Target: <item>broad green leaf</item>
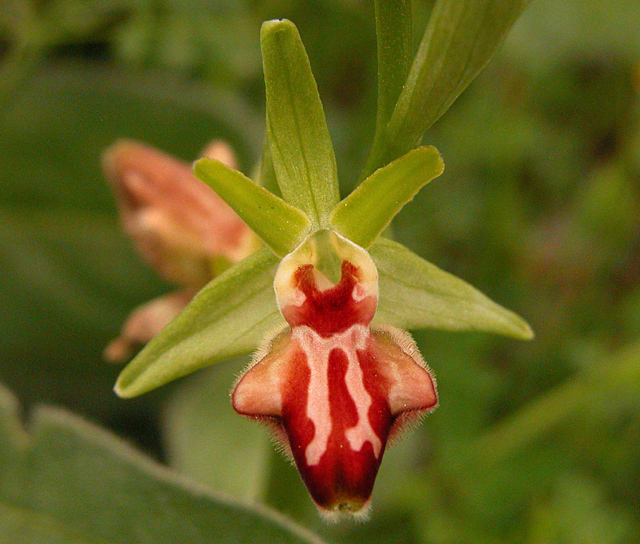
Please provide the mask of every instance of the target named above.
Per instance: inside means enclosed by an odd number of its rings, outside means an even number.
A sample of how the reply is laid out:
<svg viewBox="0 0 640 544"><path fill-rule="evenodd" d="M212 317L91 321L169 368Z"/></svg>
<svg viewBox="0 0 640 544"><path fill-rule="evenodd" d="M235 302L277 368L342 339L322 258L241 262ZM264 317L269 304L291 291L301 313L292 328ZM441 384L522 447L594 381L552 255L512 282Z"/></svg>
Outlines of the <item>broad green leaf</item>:
<svg viewBox="0 0 640 544"><path fill-rule="evenodd" d="M111 213L114 207L113 196L102 174L99 157L104 149L123 136L145 142L186 160L194 159L212 137L225 139L239 155L241 163L248 164L261 145L259 132L262 121L236 94L206 85L187 82L169 75L116 69L84 63L61 64L38 71L11 106L0 113L0 164L3 181L0 185L0 201L11 205L52 207L79 208L84 213L93 210ZM47 156L37 171L23 168L25 164L32 164L44 152ZM51 142L56 142L55 150L51 149Z"/></svg>
<svg viewBox="0 0 640 544"><path fill-rule="evenodd" d="M385 322L405 329L434 328L455 331L478 331L495 333L522 339L531 339L534 335L528 324L517 315L495 303L469 284L429 263L398 243L381 238L371 246L370 253L378 269L380 295L376 321Z"/></svg>
<svg viewBox="0 0 640 544"><path fill-rule="evenodd" d="M423 186L443 172L444 164L436 148L430 146L419 148L398 159L385 167L378 170L363 182L346 198L336 207L331 216L331 224L341 234L364 248L368 248L389 224L393 218L417 193Z"/></svg>
<svg viewBox="0 0 640 544"><path fill-rule="evenodd" d="M424 133L449 107L487 64L529 1L521 0L438 0L433 8L426 30L407 79L385 131L375 143L364 171L365 176L415 147Z"/></svg>
<svg viewBox="0 0 640 544"><path fill-rule="evenodd" d="M272 447L265 427L238 415L232 408L229 397L229 391L247 363L242 359L224 363L195 376L176 391L169 401L164 419L165 441L170 465L200 483L242 499L254 502L263 499L270 469L269 464Z"/></svg>
<svg viewBox="0 0 640 544"><path fill-rule="evenodd" d="M41 44L17 44L11 48L7 54L0 58L0 111L4 112L11 99L21 90L22 86L26 84L44 57L44 49Z"/></svg>
<svg viewBox="0 0 640 544"><path fill-rule="evenodd" d="M194 164L194 171L196 176L212 188L221 198L227 202L248 225L277 255L284 257L298 246L309 229L310 223L308 217L299 210L255 183L241 173L228 167L219 161L203 157Z"/></svg>
<svg viewBox="0 0 640 544"><path fill-rule="evenodd" d="M245 259L212 281L200 291L187 307L128 364L119 376L115 390L121 397L133 397L161 386L175 379L225 359L250 352L255 349L268 333L282 325L284 321L277 307L272 284L278 260L269 249L264 248Z"/></svg>
<svg viewBox="0 0 640 544"><path fill-rule="evenodd" d="M60 409L40 407L32 414L29 436L21 426L18 403L7 390L0 388L0 541L13 544L150 543L158 544L180 542L184 544L277 542L282 544L294 542L319 543L319 539L301 528L262 507L245 505L188 482L144 456L111 434Z"/></svg>
<svg viewBox="0 0 640 544"><path fill-rule="evenodd" d="M267 129L272 160L278 182L285 200L305 212L311 219L315 227L325 226L329 214L339 200L337 170L334 153L322 106L307 55L295 25L288 20L265 22L262 27L261 39L267 103Z"/></svg>
<svg viewBox="0 0 640 544"><path fill-rule="evenodd" d="M184 159L193 159L212 136L226 139L238 152L243 165L260 149L259 128L263 122L241 99L226 91L163 74L117 69L113 65L78 62L68 64L60 60L37 71L0 115L0 310L0 379L31 401L45 401L71 405L95 418L128 421L133 417L149 417L164 391L125 404L111 393L119 368L101 363L104 346L118 334L121 324L133 308L171 289L134 251L115 218L114 199L100 170L100 152L122 135L149 143ZM38 168L24 167L38 163Z"/></svg>

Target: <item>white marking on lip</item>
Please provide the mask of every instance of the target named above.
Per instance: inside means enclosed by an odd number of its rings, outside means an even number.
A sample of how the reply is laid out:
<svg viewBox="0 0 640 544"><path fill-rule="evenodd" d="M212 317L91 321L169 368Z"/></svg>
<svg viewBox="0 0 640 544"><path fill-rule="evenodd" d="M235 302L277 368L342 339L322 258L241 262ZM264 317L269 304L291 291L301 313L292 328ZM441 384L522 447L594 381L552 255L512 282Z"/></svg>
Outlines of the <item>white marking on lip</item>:
<svg viewBox="0 0 640 544"><path fill-rule="evenodd" d="M359 451L368 440L372 444L375 456L378 457L382 448L382 443L371 426L368 416L368 410L372 403L371 397L364 387L363 374L357 356L357 350L364 350L370 331L366 326L357 323L345 331L327 338L322 337L306 325L293 328L292 335L299 343L306 356L310 371L310 379L308 391L306 415L314 424L314 437L305 450L305 456L308 467L317 465L325 452L332 429L329 396L328 371L329 357L332 350L339 349L346 355L348 363L345 379L348 392L355 404L358 416L357 424L345 431L345 436L352 450Z"/></svg>

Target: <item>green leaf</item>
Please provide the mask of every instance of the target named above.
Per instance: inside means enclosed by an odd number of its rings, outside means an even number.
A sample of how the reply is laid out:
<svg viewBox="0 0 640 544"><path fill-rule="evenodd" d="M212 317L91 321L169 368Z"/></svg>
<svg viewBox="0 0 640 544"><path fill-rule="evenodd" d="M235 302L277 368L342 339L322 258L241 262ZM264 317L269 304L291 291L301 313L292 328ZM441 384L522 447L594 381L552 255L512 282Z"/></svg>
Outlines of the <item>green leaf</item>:
<svg viewBox="0 0 640 544"><path fill-rule="evenodd" d="M376 132L384 127L389 120L410 70L413 57L411 0L376 0L375 5L378 69L378 103Z"/></svg>
<svg viewBox="0 0 640 544"><path fill-rule="evenodd" d="M326 226L328 216L339 200L339 194L336 162L324 114L307 55L295 25L288 20L265 22L262 27L261 39L267 103L267 128L271 155L278 182L285 200L303 211L309 216L315 227Z"/></svg>
<svg viewBox="0 0 640 544"><path fill-rule="evenodd" d="M495 303L469 284L427 262L400 244L380 237L370 248L370 254L378 268L380 296L376 320L407 329L433 328L455 331L478 331L495 333L522 339L531 339L534 335L528 324L517 315Z"/></svg>
<svg viewBox="0 0 640 544"><path fill-rule="evenodd" d="M196 376L183 386L170 398L164 418L165 440L167 447L169 463L180 472L209 487L248 501L260 501L265 493L269 471L270 452L272 447L265 427L238 415L232 408L229 398L229 391L247 362L243 359L224 363Z"/></svg>
<svg viewBox="0 0 640 544"><path fill-rule="evenodd" d="M250 352L255 349L268 333L283 325L284 321L277 307L273 287L273 278L279 261L270 250L264 248L245 259L212 281L200 291L187 307L128 364L119 376L115 390L122 397L133 397L161 386L175 379L225 359Z"/></svg>
<svg viewBox="0 0 640 544"><path fill-rule="evenodd" d="M225 139L238 151L242 165L259 151L261 119L232 93L160 73L123 70L107 64L57 61L38 70L7 108L0 113L0 172L0 316L0 379L32 400L42 399L68 405L97 417L129 421L129 414L146 418L165 391L124 404L111 391L120 368L101 363L104 346L117 335L124 320L132 309L170 289L135 253L116 219L112 194L100 170L100 151L124 135L156 146L183 159L193 159L213 135ZM40 161L38 170L24 167Z"/></svg>
<svg viewBox="0 0 640 544"><path fill-rule="evenodd" d="M175 543L177 537L182 544L278 542L320 543L319 539L276 514L262 507L246 505L217 495L205 488L191 484L142 455L111 434L62 410L48 407L39 407L33 415L28 436L21 426L18 405L14 397L0 386L0 522L2 542L22 544L139 543Z"/></svg>
<svg viewBox="0 0 640 544"><path fill-rule="evenodd" d="M385 131L374 144L363 177L407 152L418 144L424 132L445 112L490 60L529 1L521 0L438 0L433 8L429 22L407 79Z"/></svg>
<svg viewBox="0 0 640 544"><path fill-rule="evenodd" d="M469 0L462 2L455 0L439 0L434 7L426 30L405 86L400 96L389 125L389 135L391 139L400 136L409 141L418 139L450 106L489 61L527 4L529 0Z"/></svg>
<svg viewBox="0 0 640 544"><path fill-rule="evenodd" d="M444 169L444 164L436 148L430 146L417 149L398 159L385 167L378 170L363 182L346 198L336 207L331 216L331 224L341 234L364 248L368 248L389 224L393 218L417 193L424 185L442 173Z"/></svg>
<svg viewBox="0 0 640 544"><path fill-rule="evenodd" d="M306 215L246 177L241 173L228 167L219 161L203 157L194 164L194 172L197 177L211 187L222 199L226 201L249 226L277 255L284 257L298 246L309 230L310 222Z"/></svg>

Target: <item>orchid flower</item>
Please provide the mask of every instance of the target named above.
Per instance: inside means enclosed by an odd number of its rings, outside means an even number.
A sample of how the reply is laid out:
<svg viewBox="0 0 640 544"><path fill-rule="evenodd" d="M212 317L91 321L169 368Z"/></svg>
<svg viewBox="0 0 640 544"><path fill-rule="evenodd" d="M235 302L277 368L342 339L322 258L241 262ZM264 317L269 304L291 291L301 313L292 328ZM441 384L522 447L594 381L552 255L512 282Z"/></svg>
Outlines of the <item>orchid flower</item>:
<svg viewBox="0 0 640 544"><path fill-rule="evenodd" d="M371 327L378 300L378 276L376 266L366 251L331 231L319 231L281 262L275 277L275 289L278 306L289 326L256 352L253 365L239 380L232 393L233 406L238 413L270 422L292 456L313 499L323 513L330 515L334 512L365 513L387 441L408 419L435 408L437 401L435 382L412 339L406 332L387 326ZM321 270L322 250L339 258L338 283L333 283Z"/></svg>
<svg viewBox="0 0 640 544"><path fill-rule="evenodd" d="M232 390L232 405L239 414L267 423L292 457L311 496L322 513L361 515L367 511L374 483L388 440L397 435L406 422L433 410L438 402L435 380L406 329L427 328L486 331L529 339L532 331L522 319L493 302L465 282L433 266L397 242L380 236L395 215L425 184L442 173L444 166L436 148L421 146L377 169L340 202L335 158L324 115L306 53L294 24L287 21L270 21L262 26L262 47L267 95L267 141L258 184L214 157L196 161L194 173L236 212L265 245L206 284L179 315L149 342L121 373L115 391L124 398L138 395L221 360L256 350L251 364ZM276 180L279 195L262 187ZM220 234L211 220L212 238Z"/></svg>

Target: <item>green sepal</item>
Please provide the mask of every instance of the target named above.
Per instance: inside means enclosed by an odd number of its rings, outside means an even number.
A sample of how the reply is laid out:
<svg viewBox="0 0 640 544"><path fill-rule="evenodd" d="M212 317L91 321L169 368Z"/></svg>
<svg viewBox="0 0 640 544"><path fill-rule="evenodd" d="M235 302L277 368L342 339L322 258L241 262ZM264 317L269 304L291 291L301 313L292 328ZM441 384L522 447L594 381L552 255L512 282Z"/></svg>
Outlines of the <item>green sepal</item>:
<svg viewBox="0 0 640 544"><path fill-rule="evenodd" d="M194 172L197 177L212 188L221 198L227 202L254 232L278 255L283 257L297 247L309 231L310 221L306 215L237 171L230 168L219 161L203 157L194 164Z"/></svg>
<svg viewBox="0 0 640 544"><path fill-rule="evenodd" d="M365 248L369 247L390 223L394 216L410 201L424 185L443 173L444 164L436 148L429 146L416 149L375 172L364 181L334 209L331 215L331 225L338 232L355 243Z"/></svg>
<svg viewBox="0 0 640 544"><path fill-rule="evenodd" d="M337 169L334 153L316 83L312 74L307 55L295 25L288 20L264 22L261 32L261 45L266 88L267 110L267 130L272 162L282 194L285 200L306 213L315 227L326 226L328 216L339 200Z"/></svg>
<svg viewBox="0 0 640 544"><path fill-rule="evenodd" d="M397 242L381 238L370 247L370 254L378 268L380 297L375 318L376 322L385 322L404 329L432 328L453 331L477 331L494 333L525 340L533 338L533 332L527 323L517 315L494 302L466 282L426 261Z"/></svg>
<svg viewBox="0 0 640 544"><path fill-rule="evenodd" d="M262 248L213 280L198 293L184 311L147 344L120 374L115 387L116 393L122 397L133 397L161 386L175 379L225 359L250 352L255 349L268 333L284 325L284 321L277 307L273 287L273 279L279 260L268 248Z"/></svg>

